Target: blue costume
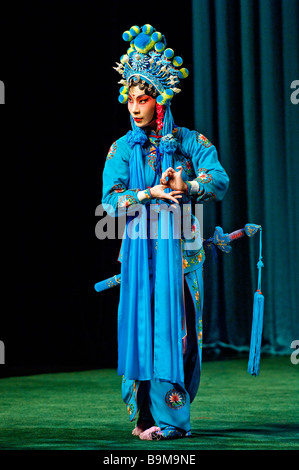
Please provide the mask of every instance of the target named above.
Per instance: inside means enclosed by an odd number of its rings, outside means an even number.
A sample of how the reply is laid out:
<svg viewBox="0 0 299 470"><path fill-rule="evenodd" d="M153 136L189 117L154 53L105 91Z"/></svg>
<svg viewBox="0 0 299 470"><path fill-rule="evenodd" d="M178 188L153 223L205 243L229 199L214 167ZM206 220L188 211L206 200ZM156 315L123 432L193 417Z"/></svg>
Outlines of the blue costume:
<svg viewBox="0 0 299 470"><path fill-rule="evenodd" d="M119 64L119 71L126 80L137 74L158 91L157 103L165 107L164 128L156 133L150 128L141 129L132 123L132 130L112 144L108 153L103 174L103 193L102 204L109 215L122 217L127 210L126 227L119 258L121 265L121 286L118 316L118 372L122 377L122 395L132 421L139 415L138 423L145 423L147 428L155 424L164 432L163 437L176 437L190 434L190 405L198 390L201 367L203 293L203 267L205 256L201 241L199 222L192 213L192 200L196 204L222 200L228 188L229 179L218 158L216 149L208 139L198 132L174 125L170 109L170 101L175 93L179 92L178 81L189 73L186 69L177 69L182 63L181 57L175 57L169 66L173 51L165 48L165 38L148 24L141 30L136 26L124 33L124 39L131 41L130 48ZM175 221L175 211L161 200L152 199L148 189L160 183L161 173L170 167L176 169L180 165L183 169L181 176L188 188L180 201L179 222ZM124 86L120 92L120 102L127 102L128 87ZM190 233L185 233L185 220L189 220ZM145 197L139 200L140 191L144 191ZM175 235L178 226L184 229Z"/></svg>

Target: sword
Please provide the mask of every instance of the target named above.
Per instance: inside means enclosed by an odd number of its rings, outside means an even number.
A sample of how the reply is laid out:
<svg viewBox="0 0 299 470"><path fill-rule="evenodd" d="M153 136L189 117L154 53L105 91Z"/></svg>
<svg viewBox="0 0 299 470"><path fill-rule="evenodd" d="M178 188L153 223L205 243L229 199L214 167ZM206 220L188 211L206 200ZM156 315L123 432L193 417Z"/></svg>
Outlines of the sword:
<svg viewBox="0 0 299 470"><path fill-rule="evenodd" d="M203 241L204 248L215 246L220 250L226 253L230 253L232 249L230 243L236 239L243 238L246 234L249 238L256 234L261 227L260 225L252 224L246 224L244 228L237 230L233 232L224 234L222 227L216 226L213 236L208 239ZM112 288L121 284L121 274L117 274L105 280L99 282L94 285L95 291L100 292Z"/></svg>
<svg viewBox="0 0 299 470"><path fill-rule="evenodd" d="M230 253L232 248L230 245L230 242L243 237L246 235L250 237L257 233L261 226L254 224L246 224L244 228L235 231L229 234L224 234L222 228L217 226L215 229L214 235L208 239L203 242L204 246L207 247L214 245L222 251L226 253Z"/></svg>

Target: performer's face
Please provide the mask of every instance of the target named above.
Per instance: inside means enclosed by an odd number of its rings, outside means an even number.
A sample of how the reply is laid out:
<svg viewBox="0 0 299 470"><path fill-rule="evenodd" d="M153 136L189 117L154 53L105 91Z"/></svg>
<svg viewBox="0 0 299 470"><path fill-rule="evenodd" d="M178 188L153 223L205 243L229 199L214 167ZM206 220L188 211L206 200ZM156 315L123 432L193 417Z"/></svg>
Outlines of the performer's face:
<svg viewBox="0 0 299 470"><path fill-rule="evenodd" d="M138 127L142 128L150 125L153 126L155 125L155 119L154 119L156 107L156 100L150 96L146 95L143 90L140 90L138 86L132 86L129 91L128 102L128 109L135 122Z"/></svg>

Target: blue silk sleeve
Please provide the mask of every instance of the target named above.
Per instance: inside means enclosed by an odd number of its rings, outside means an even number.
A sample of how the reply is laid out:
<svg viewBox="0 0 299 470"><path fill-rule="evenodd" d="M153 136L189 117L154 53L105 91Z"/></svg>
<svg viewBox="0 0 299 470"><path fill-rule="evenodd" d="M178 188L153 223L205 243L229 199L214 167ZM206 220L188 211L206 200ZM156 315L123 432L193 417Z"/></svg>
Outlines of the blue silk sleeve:
<svg viewBox="0 0 299 470"><path fill-rule="evenodd" d="M131 150L126 142L125 138L121 138L113 143L110 148L107 156L103 173L103 190L102 203L104 208L110 216L119 216L119 209L123 209L134 204L140 204L137 194L140 189L136 188L129 189L129 161L131 154Z"/></svg>
<svg viewBox="0 0 299 470"><path fill-rule="evenodd" d="M187 183L189 194L192 194L196 198L197 202L204 202L210 200L218 201L222 200L229 186L229 177L219 161L217 151L214 145L205 137L201 134L195 131L191 131L183 127L180 141L182 153L190 157L196 174L197 175L194 181L198 181L199 189L198 193L194 194L190 193L191 185Z"/></svg>

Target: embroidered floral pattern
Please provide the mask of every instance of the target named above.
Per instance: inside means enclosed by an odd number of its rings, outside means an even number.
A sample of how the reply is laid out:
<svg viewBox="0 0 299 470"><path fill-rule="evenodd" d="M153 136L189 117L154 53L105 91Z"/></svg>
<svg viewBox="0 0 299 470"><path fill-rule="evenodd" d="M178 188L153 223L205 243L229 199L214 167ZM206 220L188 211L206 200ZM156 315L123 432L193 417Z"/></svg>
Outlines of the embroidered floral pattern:
<svg viewBox="0 0 299 470"><path fill-rule="evenodd" d="M196 179L199 183L209 183L213 179L211 174L207 172L209 171L208 170L204 168L200 168L199 170L198 168L198 175Z"/></svg>
<svg viewBox="0 0 299 470"><path fill-rule="evenodd" d="M201 318L198 322L197 327L197 332L198 342L199 348L202 348L202 322Z"/></svg>
<svg viewBox="0 0 299 470"><path fill-rule="evenodd" d="M201 198L202 201L214 200L216 199L216 195L215 194L211 192L208 192L204 194Z"/></svg>
<svg viewBox="0 0 299 470"><path fill-rule="evenodd" d="M112 159L117 149L117 144L115 141L111 146L108 152L107 159L106 157L106 161Z"/></svg>
<svg viewBox="0 0 299 470"><path fill-rule="evenodd" d="M207 148L213 145L205 136L197 132L196 133L196 140L205 147Z"/></svg>
<svg viewBox="0 0 299 470"><path fill-rule="evenodd" d="M127 402L126 400L127 410L128 412L130 417L130 421L134 421L136 417L136 415L138 411L137 399L137 395L140 383L141 382L135 381L133 381L133 383L131 387L130 386L131 393L129 398Z"/></svg>
<svg viewBox="0 0 299 470"><path fill-rule="evenodd" d="M114 192L118 193L123 192L127 189L126 188L123 184L119 183L121 184L117 184L113 186L110 190L110 194L112 194Z"/></svg>
<svg viewBox="0 0 299 470"><path fill-rule="evenodd" d="M186 250L183 249L183 268L185 269L191 266L195 266L199 264L204 261L204 250L205 249L201 248L200 252L195 254L196 255L189 256L187 255Z"/></svg>
<svg viewBox="0 0 299 470"><path fill-rule="evenodd" d="M196 276L193 280L192 289L194 290L198 290L198 282L196 278Z"/></svg>
<svg viewBox="0 0 299 470"><path fill-rule="evenodd" d="M179 391L173 388L166 393L165 397L165 401L168 406L173 409L179 409L183 407L185 405L186 401L186 396L185 392L181 391Z"/></svg>
<svg viewBox="0 0 299 470"><path fill-rule="evenodd" d="M189 159L183 156L181 156L181 166L182 166L184 171L188 176L193 177L194 175L194 171L192 163Z"/></svg>
<svg viewBox="0 0 299 470"><path fill-rule="evenodd" d="M196 306L199 310L201 305L200 299L200 295L198 290L195 294L196 302Z"/></svg>
<svg viewBox="0 0 299 470"><path fill-rule="evenodd" d="M156 152L154 148L152 149L151 147L150 151L151 150L147 157L148 158L148 162L149 166L154 170L152 171L156 171Z"/></svg>
<svg viewBox="0 0 299 470"><path fill-rule="evenodd" d="M195 277L193 281L192 288L195 292L196 306L197 309L200 309L201 305L200 295L199 290L197 278Z"/></svg>
<svg viewBox="0 0 299 470"><path fill-rule="evenodd" d="M118 198L117 207L120 208L127 207L133 204L136 204L140 202L133 196L131 195L123 195Z"/></svg>
<svg viewBox="0 0 299 470"><path fill-rule="evenodd" d="M141 189L140 188L136 188L132 189L130 188L127 190L135 192L137 194Z"/></svg>

